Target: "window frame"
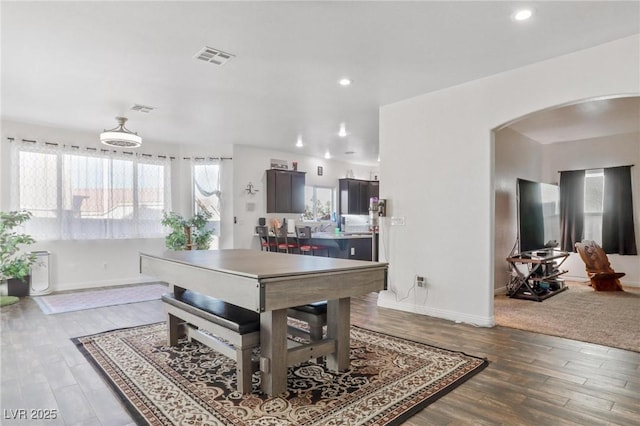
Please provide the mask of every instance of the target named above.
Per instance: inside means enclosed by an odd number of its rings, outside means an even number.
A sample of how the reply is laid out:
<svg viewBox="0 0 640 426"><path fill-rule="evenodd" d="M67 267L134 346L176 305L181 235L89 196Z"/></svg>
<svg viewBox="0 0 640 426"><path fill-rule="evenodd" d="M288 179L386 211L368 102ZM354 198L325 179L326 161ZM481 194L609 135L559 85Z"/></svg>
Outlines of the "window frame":
<svg viewBox="0 0 640 426"><path fill-rule="evenodd" d="M604 212L604 206L603 202L604 194L604 169L585 169L583 212L583 239L596 241L598 244L602 244L602 220ZM591 180L602 177L600 192L602 196L599 203L601 209L597 210L587 209L587 197L590 178ZM595 224L594 228L594 232L591 232L591 226L587 226L587 224Z"/></svg>
<svg viewBox="0 0 640 426"><path fill-rule="evenodd" d="M305 211L303 214L303 222L310 222L331 221L334 213L336 212L336 187L317 185L305 185ZM317 210L314 208L317 204L317 189L327 189L331 191L331 204L329 213L330 217L329 219L321 219L317 217ZM307 218L306 215L307 207L309 202L307 200L307 188L312 188L312 198L311 203L313 214L313 218Z"/></svg>

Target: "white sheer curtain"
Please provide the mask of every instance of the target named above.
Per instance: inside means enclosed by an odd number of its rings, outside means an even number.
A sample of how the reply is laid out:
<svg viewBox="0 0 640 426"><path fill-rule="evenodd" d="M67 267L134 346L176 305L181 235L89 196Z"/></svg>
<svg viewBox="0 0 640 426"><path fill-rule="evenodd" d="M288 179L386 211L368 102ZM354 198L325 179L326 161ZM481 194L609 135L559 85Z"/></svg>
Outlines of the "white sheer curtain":
<svg viewBox="0 0 640 426"><path fill-rule="evenodd" d="M192 169L194 201L195 205L193 210L197 213L210 213L209 226L214 232L214 237L209 248L216 249L219 247L219 240L221 229L221 224L223 195L221 189L221 182L222 164L220 160L214 159L194 159L192 162Z"/></svg>
<svg viewBox="0 0 640 426"><path fill-rule="evenodd" d="M38 143L12 142L11 205L13 210L30 210L34 216L26 225L26 231L39 240L62 239L96 239L162 237L165 233L160 223L163 210L170 209L170 160L132 154L117 153L107 150L91 150L56 146Z"/></svg>

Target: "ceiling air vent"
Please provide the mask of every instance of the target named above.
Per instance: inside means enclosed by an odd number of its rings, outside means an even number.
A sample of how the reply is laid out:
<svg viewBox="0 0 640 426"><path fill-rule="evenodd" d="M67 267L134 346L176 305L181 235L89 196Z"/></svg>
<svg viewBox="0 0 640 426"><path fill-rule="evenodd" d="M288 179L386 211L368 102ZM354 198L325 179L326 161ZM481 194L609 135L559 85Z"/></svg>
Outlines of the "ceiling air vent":
<svg viewBox="0 0 640 426"><path fill-rule="evenodd" d="M235 55L228 53L209 47L203 47L194 57L194 58L211 63L218 65L222 65L234 57Z"/></svg>
<svg viewBox="0 0 640 426"><path fill-rule="evenodd" d="M144 113L148 113L154 110L156 108L149 106L137 104L134 104L130 109L133 111L143 112Z"/></svg>

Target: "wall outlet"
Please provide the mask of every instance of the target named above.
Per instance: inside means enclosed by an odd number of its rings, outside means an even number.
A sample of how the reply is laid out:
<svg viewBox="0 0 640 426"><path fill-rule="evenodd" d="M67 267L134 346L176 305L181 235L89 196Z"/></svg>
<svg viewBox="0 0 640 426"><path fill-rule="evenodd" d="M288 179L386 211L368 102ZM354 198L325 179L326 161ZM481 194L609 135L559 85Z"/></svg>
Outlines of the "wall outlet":
<svg viewBox="0 0 640 426"><path fill-rule="evenodd" d="M416 276L415 281L415 285L416 283L417 287L425 287L426 285L426 278L423 276Z"/></svg>
<svg viewBox="0 0 640 426"><path fill-rule="evenodd" d="M350 253L352 256L355 255L355 247L352 247L350 251Z"/></svg>

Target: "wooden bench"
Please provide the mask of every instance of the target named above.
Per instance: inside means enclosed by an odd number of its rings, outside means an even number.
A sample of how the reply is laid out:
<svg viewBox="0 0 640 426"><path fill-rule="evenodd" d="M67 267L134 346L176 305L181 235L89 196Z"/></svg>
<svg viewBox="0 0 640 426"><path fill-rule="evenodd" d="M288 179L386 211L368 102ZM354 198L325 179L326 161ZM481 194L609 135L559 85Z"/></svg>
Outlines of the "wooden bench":
<svg viewBox="0 0 640 426"><path fill-rule="evenodd" d="M311 342L320 342L323 338L323 328L327 323L327 301L322 301L294 307L288 309L287 316L308 323L309 331L303 329L292 325L288 325L288 331L291 335L304 338L308 338ZM322 360L321 357L316 359L319 364Z"/></svg>
<svg viewBox="0 0 640 426"><path fill-rule="evenodd" d="M260 345L260 314L193 291L186 290L177 294L172 293L164 294L162 300L167 314L168 336L168 345L173 346L177 345L180 338L186 335L189 340L194 339L212 348L222 354L236 361L237 365L237 390L242 393L250 393L252 388L251 383L252 373L258 369L258 362L252 362L252 350Z"/></svg>

